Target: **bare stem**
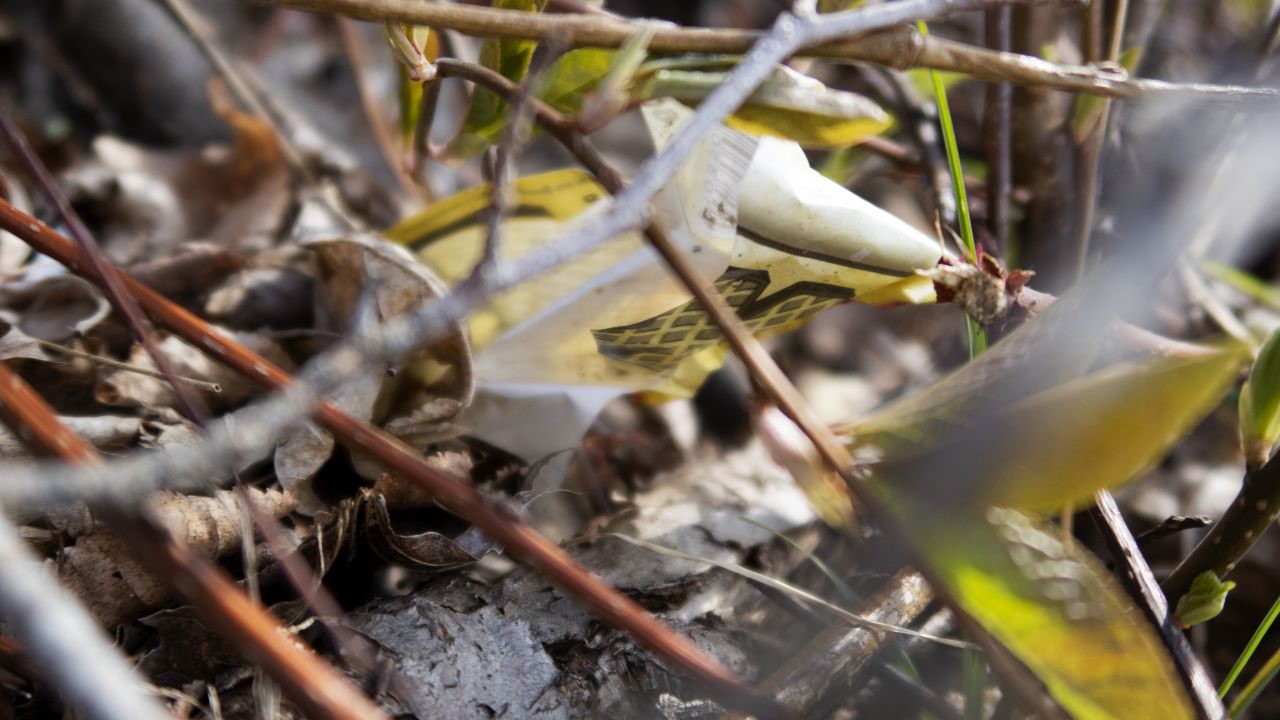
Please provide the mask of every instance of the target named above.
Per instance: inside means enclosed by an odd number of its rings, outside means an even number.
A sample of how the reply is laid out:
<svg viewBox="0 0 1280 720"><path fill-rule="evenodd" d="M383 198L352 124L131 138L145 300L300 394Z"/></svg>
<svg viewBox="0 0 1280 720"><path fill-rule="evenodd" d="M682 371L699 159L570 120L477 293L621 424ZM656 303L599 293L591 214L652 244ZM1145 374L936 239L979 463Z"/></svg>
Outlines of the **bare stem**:
<svg viewBox="0 0 1280 720"><path fill-rule="evenodd" d="M1237 95L1275 95L1274 91L1234 86L1171 83L1142 79L1130 79L1090 67L1057 64L1026 55L997 52L936 38L926 38L907 28L849 40L836 38L874 30L839 33L797 45L792 52L803 56L872 62L899 69L923 67L967 73L982 80L1128 98L1155 93L1178 92ZM544 40L557 32L564 32L571 47L618 48L636 33L636 23L619 17L595 14L537 15L469 5L419 2L415 0L254 0L261 3L314 12L331 13L369 21L394 20L455 30L477 36L529 38ZM759 32L734 29L671 27L658 27L649 46L652 52L738 54L747 53L762 36ZM950 0L943 11L992 7L1010 2Z"/></svg>

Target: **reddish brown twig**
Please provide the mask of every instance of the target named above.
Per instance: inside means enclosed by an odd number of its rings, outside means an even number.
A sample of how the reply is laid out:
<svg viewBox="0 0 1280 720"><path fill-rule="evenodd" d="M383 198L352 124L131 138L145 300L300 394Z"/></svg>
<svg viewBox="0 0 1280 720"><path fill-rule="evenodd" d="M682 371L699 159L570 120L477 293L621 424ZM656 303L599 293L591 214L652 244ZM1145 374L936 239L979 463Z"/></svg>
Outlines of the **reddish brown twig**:
<svg viewBox="0 0 1280 720"><path fill-rule="evenodd" d="M424 463L419 453L388 434L346 414L334 404L322 400L316 411L315 419L345 445L363 450L381 461L385 466L430 492L441 505L475 525L599 617L627 633L668 662L706 685L723 704L763 716L780 716L777 706L743 683L728 669L643 610L640 606L590 575L584 568L522 520L485 499L475 488ZM292 383L288 373L221 333L191 313L113 268L114 272L156 323L190 342L223 363L269 388L283 388ZM74 243L0 199L0 225L45 254L84 276L87 262Z"/></svg>
<svg viewBox="0 0 1280 720"><path fill-rule="evenodd" d="M387 716L334 669L294 642L276 619L246 596L221 569L180 542L145 512L133 515L120 509L107 507L97 509L112 531L159 576L168 577L188 601L200 610L205 621L236 645L248 660L264 668L289 697L311 717L339 720L381 720ZM36 451L79 465L97 465L101 460L95 449L60 423L46 402L4 364L0 362L0 419Z"/></svg>

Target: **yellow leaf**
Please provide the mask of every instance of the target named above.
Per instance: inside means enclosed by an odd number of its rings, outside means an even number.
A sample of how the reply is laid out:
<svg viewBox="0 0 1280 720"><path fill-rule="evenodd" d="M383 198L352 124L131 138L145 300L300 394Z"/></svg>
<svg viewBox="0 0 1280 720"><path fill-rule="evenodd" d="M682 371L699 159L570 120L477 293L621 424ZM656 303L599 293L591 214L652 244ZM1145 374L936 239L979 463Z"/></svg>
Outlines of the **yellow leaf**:
<svg viewBox="0 0 1280 720"><path fill-rule="evenodd" d="M1164 357L1120 364L1078 378L1064 379L1046 389L1019 397L1010 389L1018 384L1021 357L1039 336L1018 331L983 356L926 389L842 430L858 445L873 445L889 458L965 451L952 445L984 403L982 436L988 439L985 457L991 458L982 473L981 486L971 489L975 502L1045 511L1089 499L1097 490L1121 485L1155 462L1201 418L1219 403L1249 354L1239 343L1207 348L1191 357ZM1072 368L1088 356L1070 357L1054 358L1063 365L1058 371L1046 370L1046 377L1071 378ZM990 407L990 400L999 396L1005 407Z"/></svg>
<svg viewBox="0 0 1280 720"><path fill-rule="evenodd" d="M1246 347L1234 343L1193 357L1171 357L1119 365L1039 393L1012 407L1002 426L1009 428L1011 452L1002 459L998 476L993 479L988 500L994 504L1047 511L1089 499L1097 490L1121 485L1158 460L1206 414L1219 404L1249 354Z"/></svg>
<svg viewBox="0 0 1280 720"><path fill-rule="evenodd" d="M1024 513L994 507L977 516L901 506L907 529L935 576L958 605L1029 668L1070 715L1079 720L1109 719L1158 720L1195 717L1188 696L1152 626L1100 563L1074 544L1063 544L1060 533Z"/></svg>

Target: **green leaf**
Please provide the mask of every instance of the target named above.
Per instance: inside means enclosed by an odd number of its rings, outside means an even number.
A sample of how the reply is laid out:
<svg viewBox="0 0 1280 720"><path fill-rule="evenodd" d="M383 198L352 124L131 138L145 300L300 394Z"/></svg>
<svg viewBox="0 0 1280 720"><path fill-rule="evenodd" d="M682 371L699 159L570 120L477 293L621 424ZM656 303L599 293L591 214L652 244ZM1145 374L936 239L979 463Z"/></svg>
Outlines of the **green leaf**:
<svg viewBox="0 0 1280 720"><path fill-rule="evenodd" d="M882 132L892 124L891 116L870 100L857 94L828 88L816 80L785 67L778 67L725 124L748 133L781 137L811 147L834 148L847 147ZM632 90L638 98L672 97L693 107L727 79L727 73L666 68L655 70L642 68L643 78Z"/></svg>
<svg viewBox="0 0 1280 720"><path fill-rule="evenodd" d="M1175 611L1175 617L1184 628L1207 621L1217 616L1223 609L1227 595L1237 584L1233 581L1223 582L1213 571L1205 571L1195 578L1190 591L1178 600Z"/></svg>
<svg viewBox="0 0 1280 720"><path fill-rule="evenodd" d="M569 114L576 113L582 106L584 98L598 87L610 70L618 51L593 48L583 48L567 52L548 68L537 93L539 98L557 110Z"/></svg>
<svg viewBox="0 0 1280 720"><path fill-rule="evenodd" d="M412 81L409 77L408 69L402 66L397 66L397 98L400 112L399 116L400 120L398 128L402 143L407 147L411 147L412 142L420 116L422 95L423 91L422 83Z"/></svg>
<svg viewBox="0 0 1280 720"><path fill-rule="evenodd" d="M435 78L436 72L432 64L433 57L428 57L433 43L432 34L429 27L412 25L407 23L385 21L382 26L384 37L396 58L408 71L409 78L414 82L421 82Z"/></svg>
<svg viewBox="0 0 1280 720"><path fill-rule="evenodd" d="M490 91L477 87L471 96L470 105L462 132L450 142L446 152L459 157L469 157L481 153L501 131L507 115L507 103ZM526 39L486 37L482 43L480 53L480 63L516 83L523 82L538 42ZM547 0L493 0L492 6L499 9L536 13L542 12Z"/></svg>
<svg viewBox="0 0 1280 720"><path fill-rule="evenodd" d="M1100 563L1073 543L1063 543L1060 533L1031 516L1013 510L992 508L979 515L955 512L945 516L938 510L899 501L898 508L905 527L945 592L982 627L1003 644L1036 675L1072 717L1087 720L1108 718L1143 719L1194 718L1194 713L1186 693L1162 644L1139 610Z"/></svg>
<svg viewBox="0 0 1280 720"><path fill-rule="evenodd" d="M628 90L647 56L648 46L655 32L653 28L647 28L631 36L610 58L608 71L595 89L581 101L580 125L586 133L606 124L628 107L632 99Z"/></svg>
<svg viewBox="0 0 1280 720"><path fill-rule="evenodd" d="M1269 459L1271 448L1280 437L1280 329L1270 335L1260 349L1249 376L1241 391L1239 405L1239 419L1242 437L1248 461L1252 467L1259 467Z"/></svg>

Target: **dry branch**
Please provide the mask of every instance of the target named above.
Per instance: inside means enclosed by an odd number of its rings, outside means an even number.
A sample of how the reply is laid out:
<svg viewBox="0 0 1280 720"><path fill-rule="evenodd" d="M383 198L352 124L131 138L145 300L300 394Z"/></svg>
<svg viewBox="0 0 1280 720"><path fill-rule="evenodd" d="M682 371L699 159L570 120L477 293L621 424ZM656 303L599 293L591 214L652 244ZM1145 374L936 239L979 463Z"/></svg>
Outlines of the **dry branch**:
<svg viewBox="0 0 1280 720"><path fill-rule="evenodd" d="M762 688L775 694L779 701L797 713L807 715L831 689L850 683L867 665L889 640L886 633L871 628L835 625L820 634L762 683ZM878 591L864 602L856 614L882 623L905 626L915 620L933 600L933 593L922 576L908 568L898 572Z"/></svg>
<svg viewBox="0 0 1280 720"><path fill-rule="evenodd" d="M745 54L763 37L759 32L735 29L678 27L597 14L534 15L484 7L403 0L253 0L260 3L314 12L331 13L368 21L394 20L455 30L471 35L545 40L562 33L571 47L617 48L641 29L653 27L654 35L649 47L653 52ZM853 60L871 62L899 69L922 67L965 73L981 80L1132 99L1156 93L1186 92L1210 95L1275 95L1271 90L1236 86L1170 83L1156 80L1136 79L1095 67L1058 64L1027 55L993 51L943 39L922 36L914 30L902 29L870 34L855 40L823 40L798 46L797 55L838 60ZM941 12L1014 3L956 1Z"/></svg>
<svg viewBox="0 0 1280 720"><path fill-rule="evenodd" d="M330 364L349 365L338 374L349 377L360 369L366 357L407 352L494 293L540 273L644 221L650 199L663 186L704 135L736 108L779 62L806 45L893 26L911 20L934 17L952 9L991 5L990 0L910 0L813 18L798 18L784 13L731 74L702 104L685 128L664 151L652 160L603 217L542 251L526 255L517 265L498 267L467 288L412 313L381 331L379 348L361 353L348 346L329 355ZM322 402L316 412L322 425L349 446L376 454L387 466L430 491L442 505L475 524L608 621L631 632L638 641L705 682L729 706L770 710L773 705L743 686L731 673L628 601L590 577L564 553L528 526L486 501L475 489L424 464L418 455L394 439ZM292 383L288 375L208 327L204 322L134 282L128 285L156 320L256 380L282 389ZM736 331L727 333L735 350L746 354L755 374L767 373L780 391L779 404L817 435L819 451L853 483L851 459L829 431L821 427L757 341L732 322L737 319L718 296L708 306L720 325ZM85 261L65 239L5 203L0 204L0 223L79 273ZM309 409L305 388L295 396L283 396L279 402L295 414ZM702 291L696 274L683 277ZM262 437L238 439L261 444ZM212 443L208 452L227 449ZM864 493L866 503L877 503Z"/></svg>
<svg viewBox="0 0 1280 720"><path fill-rule="evenodd" d="M1210 570L1220 577L1226 577L1280 516L1280 460L1276 456L1260 468L1246 473L1239 493L1223 515L1162 585L1168 598L1175 602L1189 591L1196 576Z"/></svg>

